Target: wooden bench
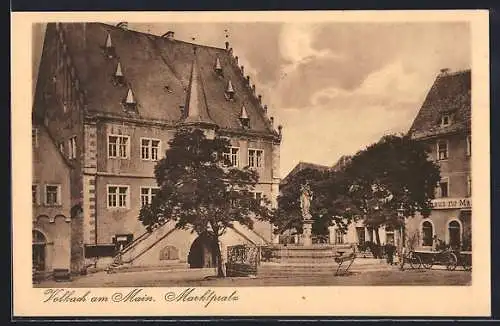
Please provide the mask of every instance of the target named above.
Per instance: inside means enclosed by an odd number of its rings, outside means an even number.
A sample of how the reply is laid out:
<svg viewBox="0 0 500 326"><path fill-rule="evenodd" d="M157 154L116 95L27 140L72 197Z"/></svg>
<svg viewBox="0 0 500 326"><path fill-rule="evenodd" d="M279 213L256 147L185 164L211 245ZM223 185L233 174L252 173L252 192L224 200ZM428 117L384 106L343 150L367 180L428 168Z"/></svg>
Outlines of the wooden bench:
<svg viewBox="0 0 500 326"><path fill-rule="evenodd" d="M337 269L335 273L335 276L341 275L345 275L346 274L356 258L356 251L354 247L353 247L351 252L346 254L343 253L345 252L340 252L340 255L334 258L334 261L338 264ZM343 265L345 268L341 269Z"/></svg>

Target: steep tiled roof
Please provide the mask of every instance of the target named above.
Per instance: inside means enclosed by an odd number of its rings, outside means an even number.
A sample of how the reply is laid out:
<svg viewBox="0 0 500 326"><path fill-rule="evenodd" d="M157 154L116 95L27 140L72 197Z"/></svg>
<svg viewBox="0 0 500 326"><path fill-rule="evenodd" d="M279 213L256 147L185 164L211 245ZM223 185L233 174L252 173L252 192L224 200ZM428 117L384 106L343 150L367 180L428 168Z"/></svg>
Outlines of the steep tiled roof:
<svg viewBox="0 0 500 326"><path fill-rule="evenodd" d="M178 123L183 117L181 107L189 106L189 88L195 54L198 67L195 72L197 83L197 103L206 107L206 113L201 112L201 119L214 121L220 128L241 129L240 115L243 104L250 119L250 130L268 134L276 134L255 95L247 84L231 53L224 49L199 45L138 32L100 23L65 23L60 25L64 32L64 38L82 86L86 93L88 111L120 116L133 114L124 110L122 103L130 86L137 104L136 117ZM128 86L115 86L112 79L119 63ZM109 35L117 57L109 58L103 52ZM230 79L235 93L234 100L228 101L225 96L225 89ZM218 58L222 69L223 76L218 75L214 68ZM55 33L55 25L49 24L46 34ZM196 55L193 49L196 45Z"/></svg>
<svg viewBox="0 0 500 326"><path fill-rule="evenodd" d="M442 134L470 130L471 122L471 70L450 73L443 73L438 75L412 125L409 131L413 138L421 138L430 137ZM449 114L451 118L451 122L449 126L444 127L440 125L442 114Z"/></svg>
<svg viewBox="0 0 500 326"><path fill-rule="evenodd" d="M281 184L286 184L290 178L298 173L303 170L307 169L311 169L321 171L327 171L331 170L331 167L318 164L314 163L304 162L300 162L282 179Z"/></svg>

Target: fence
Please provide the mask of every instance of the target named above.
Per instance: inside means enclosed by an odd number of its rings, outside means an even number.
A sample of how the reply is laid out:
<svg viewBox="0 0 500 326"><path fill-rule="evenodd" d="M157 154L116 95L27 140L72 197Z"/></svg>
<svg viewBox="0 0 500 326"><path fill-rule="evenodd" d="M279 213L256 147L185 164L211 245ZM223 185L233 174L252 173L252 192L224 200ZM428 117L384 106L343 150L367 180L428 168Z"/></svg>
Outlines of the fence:
<svg viewBox="0 0 500 326"><path fill-rule="evenodd" d="M226 272L227 276L241 276L256 275L258 266L260 262L261 252L260 247L248 245L236 245L228 247L227 253L228 257L226 267Z"/></svg>

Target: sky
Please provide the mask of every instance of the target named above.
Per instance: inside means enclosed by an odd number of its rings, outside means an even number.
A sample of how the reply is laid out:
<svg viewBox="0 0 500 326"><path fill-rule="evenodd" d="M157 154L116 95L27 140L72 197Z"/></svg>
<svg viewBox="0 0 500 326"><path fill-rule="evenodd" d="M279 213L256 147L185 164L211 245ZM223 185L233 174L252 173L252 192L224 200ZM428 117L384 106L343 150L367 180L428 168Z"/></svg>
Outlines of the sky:
<svg viewBox="0 0 500 326"><path fill-rule="evenodd" d="M406 133L441 68L448 68L452 71L471 68L471 45L469 25L463 22L377 23L344 22L332 23L182 23L166 24L128 23L128 29L160 35L170 30L175 31L175 38L190 42L194 36L196 43L224 48L226 39L251 78L268 109L269 115L275 117L275 124L283 126L280 167L282 178L300 161L332 166L343 155L351 155L379 139L386 133ZM34 29L34 77L37 70L44 29L40 26Z"/></svg>

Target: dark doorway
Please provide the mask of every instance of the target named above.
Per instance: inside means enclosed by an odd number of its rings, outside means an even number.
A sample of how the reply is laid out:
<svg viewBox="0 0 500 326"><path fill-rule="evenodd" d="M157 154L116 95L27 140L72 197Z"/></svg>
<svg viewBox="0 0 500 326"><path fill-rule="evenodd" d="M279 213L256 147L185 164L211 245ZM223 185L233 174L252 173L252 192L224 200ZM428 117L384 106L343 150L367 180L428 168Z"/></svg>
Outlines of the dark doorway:
<svg viewBox="0 0 500 326"><path fill-rule="evenodd" d="M217 257L216 251L217 245L215 237L207 232L204 232L197 237L191 246L190 251L188 257L188 262L191 268L212 268L216 267Z"/></svg>
<svg viewBox="0 0 500 326"><path fill-rule="evenodd" d="M46 262L45 264L46 256L46 244L47 242L45 236L40 232L36 230L33 230L32 235L33 239L32 240L32 260L33 268L37 271L44 271L46 267Z"/></svg>
<svg viewBox="0 0 500 326"><path fill-rule="evenodd" d="M448 226L449 234L449 245L453 248L459 248L460 246L460 239L461 229L460 224L456 221L451 221Z"/></svg>

